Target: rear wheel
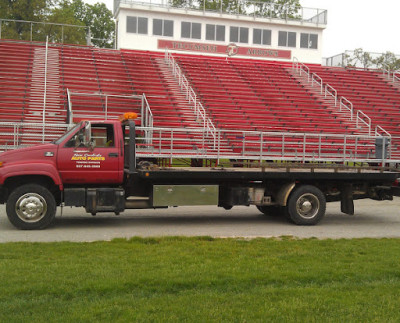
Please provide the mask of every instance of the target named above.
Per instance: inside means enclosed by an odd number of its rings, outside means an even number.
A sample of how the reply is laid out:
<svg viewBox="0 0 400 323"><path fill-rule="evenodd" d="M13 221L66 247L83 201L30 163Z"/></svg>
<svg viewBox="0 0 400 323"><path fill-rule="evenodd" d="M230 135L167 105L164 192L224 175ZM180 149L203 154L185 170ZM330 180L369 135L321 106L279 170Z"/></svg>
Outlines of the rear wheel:
<svg viewBox="0 0 400 323"><path fill-rule="evenodd" d="M299 225L315 225L324 217L326 209L326 200L324 194L317 187L309 185L304 185L295 189L291 194L289 198L288 205L288 216L290 220Z"/></svg>
<svg viewBox="0 0 400 323"><path fill-rule="evenodd" d="M26 230L43 229L52 223L55 217L56 211L56 203L53 194L46 188L37 184L25 184L13 190L9 196L6 207L7 216L12 224L19 229Z"/></svg>

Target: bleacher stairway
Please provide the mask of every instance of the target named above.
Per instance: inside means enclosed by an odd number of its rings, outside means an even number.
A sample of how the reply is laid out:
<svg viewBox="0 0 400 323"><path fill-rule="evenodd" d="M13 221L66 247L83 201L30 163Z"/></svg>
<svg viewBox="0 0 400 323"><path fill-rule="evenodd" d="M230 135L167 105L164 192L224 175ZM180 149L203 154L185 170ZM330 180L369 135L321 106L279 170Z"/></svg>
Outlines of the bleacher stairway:
<svg viewBox="0 0 400 323"><path fill-rule="evenodd" d="M49 123L54 123L65 122L65 110L61 108L60 102L61 92L59 86L60 82L59 73L59 54L58 50L49 48L47 55L46 52L46 48L40 48L34 48L34 50L31 79L29 93L30 98L28 107L25 118L25 121L34 123L43 121L43 113L45 113L44 120ZM47 58L47 67L45 63Z"/></svg>

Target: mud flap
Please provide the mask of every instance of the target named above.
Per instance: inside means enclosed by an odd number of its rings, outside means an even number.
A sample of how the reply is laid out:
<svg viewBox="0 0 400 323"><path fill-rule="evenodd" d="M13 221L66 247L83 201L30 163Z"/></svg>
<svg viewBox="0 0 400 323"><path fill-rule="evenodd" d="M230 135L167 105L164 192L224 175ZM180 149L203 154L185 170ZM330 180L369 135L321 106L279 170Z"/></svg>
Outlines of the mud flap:
<svg viewBox="0 0 400 323"><path fill-rule="evenodd" d="M347 185L342 189L341 194L341 212L350 215L354 215L354 209L353 190L352 185Z"/></svg>

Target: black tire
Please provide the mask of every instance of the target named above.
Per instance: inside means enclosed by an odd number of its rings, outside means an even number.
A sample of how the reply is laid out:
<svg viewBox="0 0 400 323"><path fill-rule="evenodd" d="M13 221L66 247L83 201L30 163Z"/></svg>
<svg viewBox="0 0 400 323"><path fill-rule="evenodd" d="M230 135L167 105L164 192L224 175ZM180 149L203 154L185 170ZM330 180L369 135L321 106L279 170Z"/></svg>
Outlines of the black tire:
<svg viewBox="0 0 400 323"><path fill-rule="evenodd" d="M300 186L293 191L289 197L288 206L288 219L298 225L315 225L324 217L326 209L326 200L324 194L317 187L310 185L304 185Z"/></svg>
<svg viewBox="0 0 400 323"><path fill-rule="evenodd" d="M283 213L280 207L275 205L267 205L263 206L256 206L258 210L262 213L267 216L276 217L281 216Z"/></svg>
<svg viewBox="0 0 400 323"><path fill-rule="evenodd" d="M13 190L9 196L7 201L6 208L7 215L10 221L16 228L24 230L29 230L44 229L52 223L56 214L56 203L53 194L46 188L37 184L25 184Z"/></svg>

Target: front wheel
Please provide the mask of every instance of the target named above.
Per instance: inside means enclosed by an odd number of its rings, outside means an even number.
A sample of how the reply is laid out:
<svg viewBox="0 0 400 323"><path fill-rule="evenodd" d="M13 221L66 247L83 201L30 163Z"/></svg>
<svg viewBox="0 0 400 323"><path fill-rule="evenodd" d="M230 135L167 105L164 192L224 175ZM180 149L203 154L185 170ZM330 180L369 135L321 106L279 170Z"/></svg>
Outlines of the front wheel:
<svg viewBox="0 0 400 323"><path fill-rule="evenodd" d="M53 194L46 188L37 184L25 184L12 191L8 198L6 208L7 215L10 221L17 229L28 230L43 229L51 224L55 218L56 210L56 203Z"/></svg>
<svg viewBox="0 0 400 323"><path fill-rule="evenodd" d="M317 187L309 185L304 185L295 189L291 194L289 198L288 205L288 215L290 220L299 225L315 225L324 217L326 209L326 200L324 194Z"/></svg>

